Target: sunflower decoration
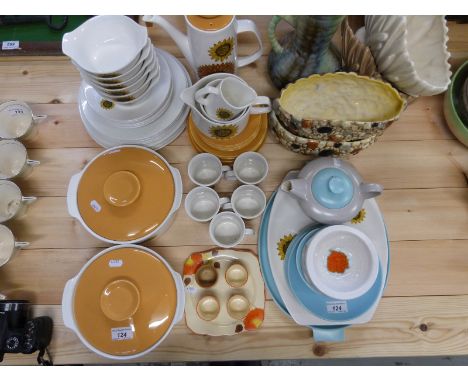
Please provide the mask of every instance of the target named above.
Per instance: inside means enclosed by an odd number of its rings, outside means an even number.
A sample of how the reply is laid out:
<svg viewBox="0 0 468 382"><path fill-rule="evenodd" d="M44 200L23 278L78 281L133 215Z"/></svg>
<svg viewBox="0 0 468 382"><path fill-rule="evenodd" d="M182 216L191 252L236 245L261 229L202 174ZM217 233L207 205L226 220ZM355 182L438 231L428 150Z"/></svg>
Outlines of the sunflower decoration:
<svg viewBox="0 0 468 382"><path fill-rule="evenodd" d="M363 207L358 213L351 221L352 224L358 224L364 221L366 216L366 211Z"/></svg>
<svg viewBox="0 0 468 382"><path fill-rule="evenodd" d="M112 109L114 107L114 103L113 102L108 100L102 99L100 103L100 105L103 109L108 110Z"/></svg>
<svg viewBox="0 0 468 382"><path fill-rule="evenodd" d="M222 125L224 126L219 125L210 127L210 135L214 138L222 139L226 139L236 135L238 129L237 125L227 124L229 125Z"/></svg>
<svg viewBox="0 0 468 382"><path fill-rule="evenodd" d="M211 74L218 73L234 73L235 69L235 67L234 63L229 61L230 62L227 62L216 64L201 65L198 69L198 74L200 78L204 77Z"/></svg>
<svg viewBox="0 0 468 382"><path fill-rule="evenodd" d="M234 114L228 109L222 108L218 108L216 111L216 116L218 119L225 120L231 120L234 116Z"/></svg>
<svg viewBox="0 0 468 382"><path fill-rule="evenodd" d="M282 261L283 260L284 260L286 256L286 253L290 243L294 239L295 235L289 234L284 236L280 239L280 240L277 245L278 255Z"/></svg>
<svg viewBox="0 0 468 382"><path fill-rule="evenodd" d="M224 62L231 54L233 50L234 46L234 38L230 37L216 43L212 46L209 49L209 54L212 60L218 62Z"/></svg>

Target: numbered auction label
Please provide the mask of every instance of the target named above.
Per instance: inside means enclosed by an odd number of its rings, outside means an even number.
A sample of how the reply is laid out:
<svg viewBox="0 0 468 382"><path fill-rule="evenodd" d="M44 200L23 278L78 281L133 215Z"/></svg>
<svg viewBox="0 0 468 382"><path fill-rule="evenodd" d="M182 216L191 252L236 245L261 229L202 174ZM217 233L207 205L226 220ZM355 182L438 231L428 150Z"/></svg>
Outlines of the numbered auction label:
<svg viewBox="0 0 468 382"><path fill-rule="evenodd" d="M346 301L335 301L331 302L327 302L327 312L330 313L346 313L348 312L347 303Z"/></svg>
<svg viewBox="0 0 468 382"><path fill-rule="evenodd" d="M25 111L23 107L20 105L12 105L6 109L10 116L16 117L25 115Z"/></svg>
<svg viewBox="0 0 468 382"><path fill-rule="evenodd" d="M17 41L3 41L2 44L2 50L15 50L20 49L19 43L21 42Z"/></svg>
<svg viewBox="0 0 468 382"><path fill-rule="evenodd" d="M112 340L115 341L120 341L129 340L133 339L133 332L131 328L132 327L121 327L119 328L112 328L111 331Z"/></svg>
<svg viewBox="0 0 468 382"><path fill-rule="evenodd" d="M108 267L115 268L122 267L123 263L123 260L119 259L110 259L108 265L110 266Z"/></svg>

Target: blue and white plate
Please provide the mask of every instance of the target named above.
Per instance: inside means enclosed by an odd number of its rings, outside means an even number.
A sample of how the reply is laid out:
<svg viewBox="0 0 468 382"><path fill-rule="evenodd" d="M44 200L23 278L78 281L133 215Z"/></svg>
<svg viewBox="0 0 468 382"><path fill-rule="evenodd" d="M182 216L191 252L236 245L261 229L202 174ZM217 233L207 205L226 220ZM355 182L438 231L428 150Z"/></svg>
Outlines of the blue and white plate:
<svg viewBox="0 0 468 382"><path fill-rule="evenodd" d="M289 317L291 317L282 300L272 275L268 257L268 247L260 244L266 242L271 209L276 193L274 191L268 202L260 225L259 238L259 247L258 245L260 265L265 285L273 300L282 312ZM314 337L315 341L333 341L335 342L344 340L344 329L348 325L331 325L327 326L310 326L314 333Z"/></svg>
<svg viewBox="0 0 468 382"><path fill-rule="evenodd" d="M319 317L326 320L342 322L344 320L350 320L359 317L372 307L376 300L380 299L380 294L382 282L382 272L379 264L379 269L377 278L372 287L360 297L354 299L337 301L323 294L306 282L301 273L302 265L300 261L298 268L297 259L303 251L307 243L321 228L312 229L306 228L296 236L289 246L287 252L285 264L285 271L291 290L297 299L309 310Z"/></svg>
<svg viewBox="0 0 468 382"><path fill-rule="evenodd" d="M382 278L379 296L371 307L362 315L353 319L343 319L339 317L342 313L337 306L337 320L332 321L321 318L309 310L296 298L289 285L285 272L285 261L280 257L281 253L277 250L279 245L286 247L293 237L314 222L304 214L298 202L279 189L269 202L268 207L264 214L261 226L261 233L259 237L259 250L264 278L273 297L282 310L287 312L299 325L308 326L334 326L338 323L343 325L363 323L367 322L372 318L384 288L384 284L388 273L389 258L387 237L384 223L377 204L375 200L366 200L360 215L354 221L346 224L361 230L373 241L377 249L381 266ZM290 172L287 177L294 177L299 172Z"/></svg>

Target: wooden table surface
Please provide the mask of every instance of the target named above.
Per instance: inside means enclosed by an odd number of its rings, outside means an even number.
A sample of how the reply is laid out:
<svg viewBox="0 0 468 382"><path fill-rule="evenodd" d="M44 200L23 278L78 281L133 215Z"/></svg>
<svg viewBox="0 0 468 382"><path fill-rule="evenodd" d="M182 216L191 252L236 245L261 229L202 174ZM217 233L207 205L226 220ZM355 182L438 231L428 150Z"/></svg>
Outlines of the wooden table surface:
<svg viewBox="0 0 468 382"><path fill-rule="evenodd" d="M345 342L315 344L309 329L297 325L282 313L267 294L265 323L260 330L229 337L210 337L193 334L183 321L176 325L162 345L137 361L167 362L315 358L454 355L468 355L468 149L460 144L448 131L442 112L443 95L418 99L406 110L397 123L393 124L375 144L351 159L365 180L381 183L386 190L378 200L388 228L391 251L391 271L385 294L371 322L347 329ZM20 241L31 241L31 246L17 255L0 270L0 292L16 298L28 298L34 302L35 314L50 315L54 320L54 334L50 350L56 364L101 363L110 362L87 350L74 333L63 326L61 315L61 296L65 282L76 274L85 262L107 245L92 238L67 212L65 199L68 180L102 149L88 136L79 117L77 99L80 78L77 71L66 57L3 58L0 62L0 100L18 99L30 103L35 113L48 115L35 139L26 143L30 157L42 161L29 178L19 184L24 194L40 197L31 207L26 218L9 224ZM209 239L207 225L192 222L181 207L171 228L161 237L145 243L166 258L176 271L181 272L184 259L191 253L213 247ZM262 187L269 196L289 169L300 169L310 158L290 152L278 144L270 133L260 152L269 160L271 171ZM270 48L265 31L270 17L253 17L262 32L265 43L264 56L256 63L240 70L239 74L262 95L275 96L279 93L271 84L266 71L267 57ZM159 152L182 173L185 194L193 187L187 177L186 164L195 153L185 131L177 140ZM450 24L449 47L455 67L468 58L468 25ZM162 29L155 27L149 29L155 45L170 52L186 63L177 47ZM4 364L35 364L35 356L6 355ZM215 188L222 193L229 193L236 185L222 180ZM246 37L241 40L241 53L253 50L254 41ZM256 251L256 236L245 239L241 247ZM180 16L171 18L182 30L184 21ZM247 224L258 230L259 219Z"/></svg>

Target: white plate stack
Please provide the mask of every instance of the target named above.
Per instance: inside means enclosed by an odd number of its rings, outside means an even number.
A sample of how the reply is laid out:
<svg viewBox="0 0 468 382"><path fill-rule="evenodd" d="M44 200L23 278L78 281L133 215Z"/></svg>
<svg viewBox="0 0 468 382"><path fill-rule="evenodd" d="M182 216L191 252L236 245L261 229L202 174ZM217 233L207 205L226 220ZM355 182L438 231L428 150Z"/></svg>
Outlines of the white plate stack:
<svg viewBox="0 0 468 382"><path fill-rule="evenodd" d="M98 16L90 19L75 30L64 35L62 43L63 52L70 57L80 73L82 80L79 97L79 111L85 127L92 138L103 147L111 147L124 144L138 144L158 149L172 142L185 128L185 122L189 109L177 96L184 89L191 85L191 81L186 70L178 60L168 53L154 47L148 37L147 29L125 16Z"/></svg>

